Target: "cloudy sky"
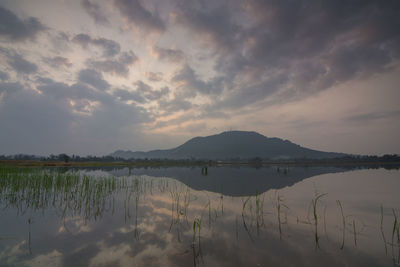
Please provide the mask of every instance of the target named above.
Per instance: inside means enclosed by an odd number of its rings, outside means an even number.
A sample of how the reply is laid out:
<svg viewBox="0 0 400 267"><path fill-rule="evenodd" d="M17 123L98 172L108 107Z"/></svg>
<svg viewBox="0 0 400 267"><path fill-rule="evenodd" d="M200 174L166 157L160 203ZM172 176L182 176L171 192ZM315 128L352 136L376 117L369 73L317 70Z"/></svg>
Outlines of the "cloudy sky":
<svg viewBox="0 0 400 267"><path fill-rule="evenodd" d="M280 137L313 149L360 154L400 153L400 0L351 0L345 1L291 0L202 0L196 1L174 0L34 0L0 0L0 154L31 153L43 155L62 153L86 155L103 155L118 149L145 150L174 147L194 136L204 136L230 130L247 130L256 131L269 137Z"/></svg>

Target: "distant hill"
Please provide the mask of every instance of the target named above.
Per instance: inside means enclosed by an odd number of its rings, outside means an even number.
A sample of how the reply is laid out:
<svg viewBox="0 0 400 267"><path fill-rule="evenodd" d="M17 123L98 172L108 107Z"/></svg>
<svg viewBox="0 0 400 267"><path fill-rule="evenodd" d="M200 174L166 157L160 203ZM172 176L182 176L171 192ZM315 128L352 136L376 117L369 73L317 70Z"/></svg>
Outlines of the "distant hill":
<svg viewBox="0 0 400 267"><path fill-rule="evenodd" d="M175 148L164 150L156 150L145 152L139 151L137 152L118 150L111 154L112 157L118 157L126 159L132 159L130 158L141 159L145 158L152 159L197 159L216 160L239 159L250 159L255 158L270 159L274 160L279 159L299 159L303 158L310 159L320 159L342 157L347 154L339 153L318 151L302 147L287 140L283 140L279 138L269 138L256 132L240 131L229 131L205 137L196 137L191 139L185 143Z"/></svg>

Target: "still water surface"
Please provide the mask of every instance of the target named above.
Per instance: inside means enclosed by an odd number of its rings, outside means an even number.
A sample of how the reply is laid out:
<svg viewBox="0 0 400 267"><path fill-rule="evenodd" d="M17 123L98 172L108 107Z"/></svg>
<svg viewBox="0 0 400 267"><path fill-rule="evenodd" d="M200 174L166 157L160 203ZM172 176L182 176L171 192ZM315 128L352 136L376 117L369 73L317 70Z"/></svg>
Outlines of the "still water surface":
<svg viewBox="0 0 400 267"><path fill-rule="evenodd" d="M350 266L399 266L400 173L399 169L348 169L337 167L274 167L261 168L239 167L209 167L206 176L202 168L116 169L0 170L0 266Z"/></svg>

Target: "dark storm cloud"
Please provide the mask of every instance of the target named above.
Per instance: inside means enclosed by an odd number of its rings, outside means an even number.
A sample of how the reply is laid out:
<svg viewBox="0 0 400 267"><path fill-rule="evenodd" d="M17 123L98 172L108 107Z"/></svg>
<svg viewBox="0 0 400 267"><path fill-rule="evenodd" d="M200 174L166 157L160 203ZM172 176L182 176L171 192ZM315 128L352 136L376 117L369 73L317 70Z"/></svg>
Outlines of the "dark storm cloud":
<svg viewBox="0 0 400 267"><path fill-rule="evenodd" d="M118 59L96 60L88 60L88 66L94 68L103 72L106 72L120 76L125 77L129 74L129 66L136 62L139 58L131 51L121 53Z"/></svg>
<svg viewBox="0 0 400 267"><path fill-rule="evenodd" d="M299 99L341 83L358 78L368 77L375 73L387 71L400 57L400 18L400 1L381 1L377 0L365 1L277 1L269 0L265 1L249 0L244 2L236 1L204 1L199 5L189 2L180 2L175 18L176 22L191 31L203 47L208 47L215 51L215 70L223 79L220 83L230 90L234 89L235 95L230 95L221 103L217 103L222 109L224 104L231 106L235 103L240 106L249 105L273 97L278 97L276 103ZM213 91L203 81L196 81L193 87L202 92ZM184 80L178 77L191 77L189 70L177 75L176 80Z"/></svg>
<svg viewBox="0 0 400 267"><path fill-rule="evenodd" d="M204 94L219 94L222 90L222 84L220 78L216 78L209 82L205 82L198 78L194 71L190 66L186 64L178 71L174 75L170 80L178 85L178 89L182 91L186 95L189 97L195 96L197 93Z"/></svg>
<svg viewBox="0 0 400 267"><path fill-rule="evenodd" d="M43 61L51 66L51 67L56 68L66 67L68 68L72 66L72 64L68 58L63 57L59 56L54 56L56 57L52 57L44 58Z"/></svg>
<svg viewBox="0 0 400 267"><path fill-rule="evenodd" d="M24 41L28 39L34 39L38 33L45 30L46 28L37 18L31 17L24 20L19 18L13 13L9 10L2 7L0 7L0 35L12 41Z"/></svg>
<svg viewBox="0 0 400 267"><path fill-rule="evenodd" d="M101 8L97 3L93 3L92 1L88 0L82 0L81 3L82 6L89 15L95 22L95 23L103 25L108 25L109 23L109 21Z"/></svg>
<svg viewBox="0 0 400 267"><path fill-rule="evenodd" d="M165 31L165 25L158 15L157 13L152 13L148 10L137 0L114 0L114 4L116 8L120 11L121 15L131 24L135 25L136 27L145 31L157 32L159 33Z"/></svg>
<svg viewBox="0 0 400 267"><path fill-rule="evenodd" d="M110 88L110 84L106 81L103 78L102 74L92 69L83 69L85 70L81 70L78 74L78 79L79 81L90 85L97 89L102 90L106 90Z"/></svg>
<svg viewBox="0 0 400 267"><path fill-rule="evenodd" d="M179 63L184 61L185 60L185 56L183 52L181 50L175 49L167 49L156 46L155 45L152 49L153 54L160 60L165 61L172 63Z"/></svg>
<svg viewBox="0 0 400 267"><path fill-rule="evenodd" d="M116 55L120 52L121 48L120 49L120 44L112 40L107 39L103 38L93 38L90 36L86 34L77 34L72 40L72 41L80 45L84 48L86 48L89 44L100 47L103 49L104 53L103 55L107 57L111 57Z"/></svg>
<svg viewBox="0 0 400 267"><path fill-rule="evenodd" d="M13 54L8 54L8 64L19 74L30 74L35 73L38 69L37 65L25 59L20 55L16 53L11 53Z"/></svg>

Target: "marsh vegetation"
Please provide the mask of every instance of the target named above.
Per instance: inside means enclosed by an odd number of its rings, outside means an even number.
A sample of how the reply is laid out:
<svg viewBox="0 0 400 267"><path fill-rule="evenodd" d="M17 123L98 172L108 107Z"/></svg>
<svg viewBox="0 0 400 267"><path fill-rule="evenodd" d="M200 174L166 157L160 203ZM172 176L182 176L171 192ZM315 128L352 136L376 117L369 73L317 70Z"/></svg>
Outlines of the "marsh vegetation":
<svg viewBox="0 0 400 267"><path fill-rule="evenodd" d="M379 197L358 199L350 195L342 195L332 188L339 185L334 181L318 183L320 178L309 178L289 187L239 196L232 196L221 193L195 189L170 177L160 177L132 174L116 176L102 171L97 171L2 167L0 171L0 203L1 213L0 230L1 266L31 265L39 261L68 266L72 263L95 266L106 263L127 266L133 263L139 265L163 263L172 266L213 266L227 263L231 266L252 266L272 264L279 266L289 265L295 263L301 266L318 265L322 262L329 267L345 262L355 266L362 266L368 262L389 266L399 264L400 256L399 197L388 192ZM399 170L392 173L382 170L374 171L386 175L392 184L400 184ZM279 172L283 179L296 171L280 167ZM339 174L332 174L331 179L338 179L343 182ZM368 201L366 208L360 208L363 201ZM307 260L297 262L296 257L301 257ZM362 174L356 179L361 179L365 171L358 171Z"/></svg>

